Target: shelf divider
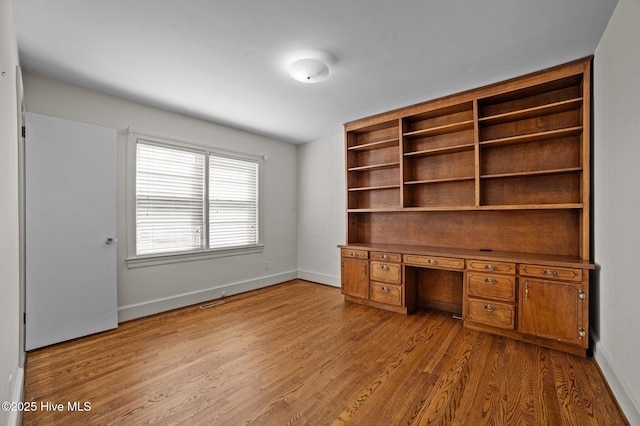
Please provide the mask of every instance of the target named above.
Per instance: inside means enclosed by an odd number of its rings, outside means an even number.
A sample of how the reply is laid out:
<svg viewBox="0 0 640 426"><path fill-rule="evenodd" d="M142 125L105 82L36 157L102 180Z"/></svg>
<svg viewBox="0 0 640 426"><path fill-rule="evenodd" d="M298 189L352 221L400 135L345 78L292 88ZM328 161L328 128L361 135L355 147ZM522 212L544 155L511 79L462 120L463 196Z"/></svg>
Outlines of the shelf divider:
<svg viewBox="0 0 640 426"><path fill-rule="evenodd" d="M466 176L464 177L454 177L448 178L434 179L414 181L407 181L403 183L406 185L430 184L436 183L457 182L464 181L468 181L475 180L475 176Z"/></svg>
<svg viewBox="0 0 640 426"><path fill-rule="evenodd" d="M474 143L469 143L447 147L429 149L427 150L416 151L412 151L404 153L404 156L409 157L417 157L424 156L437 155L467 151L470 151L474 149Z"/></svg>
<svg viewBox="0 0 640 426"><path fill-rule="evenodd" d="M352 172L355 171L368 171L385 169L390 168L399 167L399 162L391 162L389 163L375 164L373 165L361 166L349 168L348 171Z"/></svg>
<svg viewBox="0 0 640 426"><path fill-rule="evenodd" d="M574 167L570 168L552 169L530 171L522 172L515 172L492 174L480 175L480 179L498 178L519 177L534 176L539 175L578 172L582 171L582 167Z"/></svg>
<svg viewBox="0 0 640 426"><path fill-rule="evenodd" d="M517 110L507 112L479 118L480 124L496 124L536 117L542 115L547 115L560 112L568 111L572 109L575 109L582 104L583 98L579 97L562 101L555 102L543 105Z"/></svg>
<svg viewBox="0 0 640 426"><path fill-rule="evenodd" d="M433 136L442 134L451 133L464 130L470 130L473 128L474 120L465 120L465 121L448 124L419 130L411 131L404 133L405 137Z"/></svg>
<svg viewBox="0 0 640 426"><path fill-rule="evenodd" d="M360 187L349 188L348 191L352 192L357 191L369 191L374 190L395 189L400 189L400 185L382 185L380 186Z"/></svg>
<svg viewBox="0 0 640 426"><path fill-rule="evenodd" d="M348 147L347 150L352 151L360 151L367 150L380 149L388 147L398 146L399 138L391 138L393 139L381 140L383 141L372 142L360 145L356 145Z"/></svg>
<svg viewBox="0 0 640 426"><path fill-rule="evenodd" d="M582 131L582 126L577 126L566 128L541 132L531 133L502 138L487 140L482 140L478 143L482 146L494 146L512 144L523 143L569 136L574 136L580 134Z"/></svg>

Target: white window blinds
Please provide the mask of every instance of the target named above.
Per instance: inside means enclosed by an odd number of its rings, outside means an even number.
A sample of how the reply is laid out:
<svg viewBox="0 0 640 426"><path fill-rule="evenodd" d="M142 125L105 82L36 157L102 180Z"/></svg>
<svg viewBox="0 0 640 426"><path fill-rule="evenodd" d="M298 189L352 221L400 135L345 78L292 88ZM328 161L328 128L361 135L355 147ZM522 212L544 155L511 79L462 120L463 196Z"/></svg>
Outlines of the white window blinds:
<svg viewBox="0 0 640 426"><path fill-rule="evenodd" d="M168 148L138 141L136 164L136 246L138 255L188 251L203 248L204 190L205 154L191 151Z"/></svg>
<svg viewBox="0 0 640 426"><path fill-rule="evenodd" d="M257 159L232 157L183 145L154 142L138 139L136 146L136 189L135 202L136 236L135 247L137 256L149 256L176 253L219 251L227 249L242 249L259 244L259 196L258 192L259 164Z"/></svg>
<svg viewBox="0 0 640 426"><path fill-rule="evenodd" d="M231 247L258 244L258 166L257 162L212 155L209 158L209 248Z"/></svg>

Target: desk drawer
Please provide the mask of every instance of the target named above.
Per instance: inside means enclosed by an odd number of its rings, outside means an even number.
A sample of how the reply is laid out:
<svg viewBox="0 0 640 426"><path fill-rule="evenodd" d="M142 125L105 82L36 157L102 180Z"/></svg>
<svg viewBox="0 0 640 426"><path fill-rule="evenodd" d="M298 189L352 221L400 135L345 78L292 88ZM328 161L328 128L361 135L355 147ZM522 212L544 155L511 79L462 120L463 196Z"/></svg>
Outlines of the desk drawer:
<svg viewBox="0 0 640 426"><path fill-rule="evenodd" d="M419 255L412 255L408 254L403 256L403 260L405 264L439 269L454 270L460 270L464 269L464 259L429 256Z"/></svg>
<svg viewBox="0 0 640 426"><path fill-rule="evenodd" d="M342 249L342 256L345 257L355 258L362 259L368 259L368 251L364 250L348 249Z"/></svg>
<svg viewBox="0 0 640 426"><path fill-rule="evenodd" d="M467 314L464 321L474 322L500 328L513 330L515 327L515 304L502 303L491 301L487 301L471 299L467 299Z"/></svg>
<svg viewBox="0 0 640 426"><path fill-rule="evenodd" d="M550 266L526 264L519 264L519 271L520 275L550 279L576 281L582 281L583 270L578 268L570 268Z"/></svg>
<svg viewBox="0 0 640 426"><path fill-rule="evenodd" d="M375 301L398 306L402 306L402 287L398 286L374 282L371 282L371 293L370 298Z"/></svg>
<svg viewBox="0 0 640 426"><path fill-rule="evenodd" d="M516 266L515 263L501 262L495 262L480 260L469 260L467 263L467 269L472 271L487 272L492 273L515 274L516 270Z"/></svg>
<svg viewBox="0 0 640 426"><path fill-rule="evenodd" d="M469 273L467 280L467 293L469 296L493 299L515 302L515 276L481 274Z"/></svg>
<svg viewBox="0 0 640 426"><path fill-rule="evenodd" d="M401 254L397 253L379 252L371 252L370 257L371 260L378 260L388 262L395 262L400 263L401 261Z"/></svg>
<svg viewBox="0 0 640 426"><path fill-rule="evenodd" d="M386 263L373 261L370 264L370 275L372 280L381 281L390 283L401 284L401 264Z"/></svg>

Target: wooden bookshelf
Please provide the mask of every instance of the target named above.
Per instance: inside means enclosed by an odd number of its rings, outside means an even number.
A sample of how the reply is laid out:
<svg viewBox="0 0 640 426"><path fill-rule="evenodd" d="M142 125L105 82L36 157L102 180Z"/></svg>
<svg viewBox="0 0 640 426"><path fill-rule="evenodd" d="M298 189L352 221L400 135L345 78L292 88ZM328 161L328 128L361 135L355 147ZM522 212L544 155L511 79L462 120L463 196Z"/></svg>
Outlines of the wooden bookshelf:
<svg viewBox="0 0 640 426"><path fill-rule="evenodd" d="M514 79L350 122L345 125L347 189L347 237L343 248L359 247L367 257L375 253L395 258L403 272L401 282L358 276L358 296L349 293L349 280L353 279L354 271L369 274L368 266L396 271L394 264L360 259L357 267L347 266L349 277L342 276L346 299L404 313L423 306L461 312L465 326L580 353L588 346L588 300L590 260L590 128L591 110L590 81L591 57ZM514 265L510 272L492 277L493 270L473 271L469 265L486 253L510 253L508 260L497 254L492 259ZM530 271L548 271L554 257L566 259L575 276L548 275L532 276ZM418 266L405 262L403 255L415 256L424 247L432 247L431 256L442 255L439 262ZM438 267L452 250L465 253L449 260L467 265L455 270ZM483 294L481 290L484 281L512 287ZM556 296L563 302L553 302L553 312L546 312L540 298ZM438 273L423 272L419 267L440 269ZM427 289L430 285L443 286L442 291ZM389 245L395 246L394 252L380 250ZM368 280L372 284L366 292L362 283ZM552 321L563 323L555 330Z"/></svg>

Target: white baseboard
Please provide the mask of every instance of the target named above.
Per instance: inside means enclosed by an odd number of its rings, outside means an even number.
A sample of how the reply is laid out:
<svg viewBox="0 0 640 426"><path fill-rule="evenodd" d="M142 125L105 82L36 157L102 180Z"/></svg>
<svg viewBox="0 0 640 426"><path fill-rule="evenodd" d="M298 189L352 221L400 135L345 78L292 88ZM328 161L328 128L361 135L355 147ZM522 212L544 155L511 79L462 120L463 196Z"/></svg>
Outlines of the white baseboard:
<svg viewBox="0 0 640 426"><path fill-rule="evenodd" d="M336 287L340 287L340 277L337 276L302 270L298 270L298 278L301 279Z"/></svg>
<svg viewBox="0 0 640 426"><path fill-rule="evenodd" d="M593 341L593 349L594 357L606 379L617 401L631 425L640 425L640 406L638 405L640 400L633 392L607 350L600 342L599 336L590 328L591 337Z"/></svg>
<svg viewBox="0 0 640 426"><path fill-rule="evenodd" d="M13 382L13 388L10 402L18 403L22 401L23 397L24 385L24 368L18 368L15 379ZM18 426L21 422L21 411L17 410L15 411L10 411L7 426Z"/></svg>
<svg viewBox="0 0 640 426"><path fill-rule="evenodd" d="M265 276L255 279L238 282L230 283L207 289L177 295L165 298L156 299L140 303L118 307L118 322L122 322L155 314L212 300L257 289L295 279L298 277L298 270L293 270L281 273Z"/></svg>

